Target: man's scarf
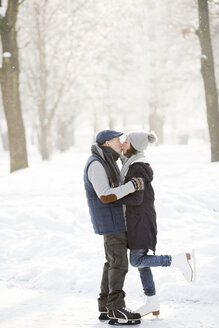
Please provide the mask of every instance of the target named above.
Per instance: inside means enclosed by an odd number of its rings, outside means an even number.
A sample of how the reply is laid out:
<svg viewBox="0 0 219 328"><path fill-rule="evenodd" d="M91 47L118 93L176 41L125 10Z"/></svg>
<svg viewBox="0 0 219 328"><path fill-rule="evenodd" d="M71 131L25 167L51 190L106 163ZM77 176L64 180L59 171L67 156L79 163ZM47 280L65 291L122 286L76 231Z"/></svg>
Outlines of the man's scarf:
<svg viewBox="0 0 219 328"><path fill-rule="evenodd" d="M103 166L106 172L107 176L109 180L109 183L111 187L116 187L120 185L121 185L120 175L120 171L116 162L119 158L119 154L110 147L104 146L100 146L96 144L92 145L91 150L92 154L98 158Z"/></svg>

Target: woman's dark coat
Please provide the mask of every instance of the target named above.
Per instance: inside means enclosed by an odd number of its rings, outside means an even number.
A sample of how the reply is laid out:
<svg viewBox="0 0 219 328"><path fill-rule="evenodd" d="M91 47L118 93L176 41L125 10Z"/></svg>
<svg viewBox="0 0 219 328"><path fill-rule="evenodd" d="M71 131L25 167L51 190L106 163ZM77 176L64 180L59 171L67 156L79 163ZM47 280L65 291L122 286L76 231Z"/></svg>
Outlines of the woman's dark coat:
<svg viewBox="0 0 219 328"><path fill-rule="evenodd" d="M126 222L127 226L128 246L131 249L150 249L155 252L157 239L156 240L157 231L156 218L156 214L154 206L154 191L152 187L151 182L153 178L153 171L151 167L148 163L138 162L131 164L130 166L124 182L125 183L131 180L132 177L142 177L144 180L144 190L134 192L117 201L118 203L126 205Z"/></svg>

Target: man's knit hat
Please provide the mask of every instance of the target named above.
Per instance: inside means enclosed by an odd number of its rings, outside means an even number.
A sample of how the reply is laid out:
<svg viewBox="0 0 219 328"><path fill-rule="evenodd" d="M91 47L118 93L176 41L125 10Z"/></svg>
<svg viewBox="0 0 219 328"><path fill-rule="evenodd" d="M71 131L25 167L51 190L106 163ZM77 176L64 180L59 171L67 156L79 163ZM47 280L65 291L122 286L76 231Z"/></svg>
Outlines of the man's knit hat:
<svg viewBox="0 0 219 328"><path fill-rule="evenodd" d="M110 140L116 137L119 137L124 133L113 130L103 130L99 132L96 137L96 141L99 145L103 145L105 142Z"/></svg>
<svg viewBox="0 0 219 328"><path fill-rule="evenodd" d="M157 141L157 137L154 132L149 133L141 132L132 132L127 134L127 137L131 144L137 151L141 151L146 150L147 146L148 146L148 142L153 143Z"/></svg>

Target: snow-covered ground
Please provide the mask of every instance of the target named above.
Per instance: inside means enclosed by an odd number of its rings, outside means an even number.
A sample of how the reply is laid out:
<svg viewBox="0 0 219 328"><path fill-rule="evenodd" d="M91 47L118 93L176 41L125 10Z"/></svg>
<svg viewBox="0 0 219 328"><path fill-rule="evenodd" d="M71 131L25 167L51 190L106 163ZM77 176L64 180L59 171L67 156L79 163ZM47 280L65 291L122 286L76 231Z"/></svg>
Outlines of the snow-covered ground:
<svg viewBox="0 0 219 328"><path fill-rule="evenodd" d="M35 156L30 157L31 168L8 174L8 158L6 153L1 152L0 177L0 328L40 328L91 327L100 328L106 325L97 321L97 299L104 258L102 237L94 235L90 221L83 186L82 174L88 153L72 150L65 154L56 154L51 161L43 163ZM171 254L195 248L197 259L197 282L190 284L186 283L178 271L170 268L157 268L153 269L157 290L161 304L160 320L156 320L150 315L142 320L141 327L168 328L190 327L217 328L219 319L219 163L210 163L208 145L188 146L162 146L149 148L148 157L155 173L153 185L155 190L159 232L157 254ZM143 300L142 289L137 269L130 267L125 284L127 306L134 310Z"/></svg>

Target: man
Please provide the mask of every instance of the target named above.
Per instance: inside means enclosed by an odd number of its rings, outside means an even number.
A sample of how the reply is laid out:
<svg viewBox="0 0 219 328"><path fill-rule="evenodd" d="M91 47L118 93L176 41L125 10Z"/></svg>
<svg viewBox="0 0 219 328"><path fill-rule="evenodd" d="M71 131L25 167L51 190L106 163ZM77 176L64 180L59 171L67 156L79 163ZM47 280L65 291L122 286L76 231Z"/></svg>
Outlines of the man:
<svg viewBox="0 0 219 328"><path fill-rule="evenodd" d="M122 206L115 203L107 204L102 203L100 199L100 195L108 195L113 193L119 199L127 195L143 188L143 182L141 178L134 178L127 183L121 186L120 176L120 172L116 162L122 152L122 145L119 138L123 133L112 130L103 130L97 134L96 139L97 144L93 145L91 149L92 154L87 161L84 172L84 181L89 210L93 226L95 233L99 234L104 236L104 245L106 258L106 262L104 265L100 292L98 300L99 311L101 314L99 318L103 320L112 319L122 319L128 321L140 319L140 314L132 312L125 307L125 294L123 287L125 276L128 270L127 247L127 238Z"/></svg>

